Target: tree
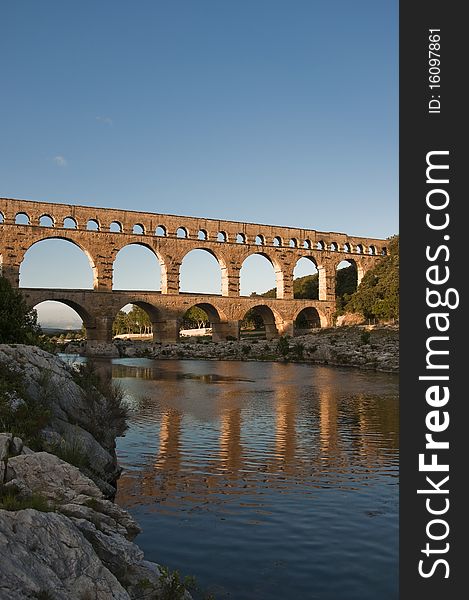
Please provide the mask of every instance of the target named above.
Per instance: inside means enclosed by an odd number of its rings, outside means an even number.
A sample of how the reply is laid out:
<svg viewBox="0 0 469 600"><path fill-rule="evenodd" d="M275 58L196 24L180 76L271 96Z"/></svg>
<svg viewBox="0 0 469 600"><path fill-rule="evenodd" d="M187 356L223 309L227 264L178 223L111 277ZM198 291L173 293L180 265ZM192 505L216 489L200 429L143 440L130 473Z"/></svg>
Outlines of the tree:
<svg viewBox="0 0 469 600"><path fill-rule="evenodd" d="M197 306L193 306L185 312L183 319L183 328L190 329L199 329L207 327L210 323L209 318L207 314L204 310Z"/></svg>
<svg viewBox="0 0 469 600"><path fill-rule="evenodd" d="M13 288L8 280L0 276L0 343L10 343L37 344L41 333L41 329L37 322L37 314L35 310L29 309L23 296L19 290Z"/></svg>
<svg viewBox="0 0 469 600"><path fill-rule="evenodd" d="M386 320L399 318L399 236L394 236L389 239L389 254L381 258L376 266L365 274L358 290L351 297L345 307L346 311L361 313L367 319L374 318Z"/></svg>

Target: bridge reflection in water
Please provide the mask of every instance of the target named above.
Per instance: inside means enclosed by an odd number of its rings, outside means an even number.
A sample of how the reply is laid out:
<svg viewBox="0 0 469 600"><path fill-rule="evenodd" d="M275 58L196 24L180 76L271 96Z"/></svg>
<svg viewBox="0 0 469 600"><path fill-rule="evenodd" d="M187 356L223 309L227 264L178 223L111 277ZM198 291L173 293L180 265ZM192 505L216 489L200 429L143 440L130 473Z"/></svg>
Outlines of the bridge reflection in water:
<svg viewBox="0 0 469 600"><path fill-rule="evenodd" d="M200 363L188 361L160 363L145 361L146 367L137 366L136 362L128 359L113 365L113 377L121 381L131 394L144 397L132 419L129 436L121 440L119 453L124 472L119 483L117 502L129 507L141 504L152 505L160 511L177 510L186 504L200 508L227 502L227 497L262 494L264 489L283 491L299 486L307 493L319 488L335 485L351 488L364 476L371 478L391 462L397 463L398 435L397 387L395 376L373 374L378 383L364 393L363 375L354 372L333 370L326 367L305 367L300 381L294 376L302 367L297 365L263 364L264 377L261 383L256 380L256 363Z"/></svg>

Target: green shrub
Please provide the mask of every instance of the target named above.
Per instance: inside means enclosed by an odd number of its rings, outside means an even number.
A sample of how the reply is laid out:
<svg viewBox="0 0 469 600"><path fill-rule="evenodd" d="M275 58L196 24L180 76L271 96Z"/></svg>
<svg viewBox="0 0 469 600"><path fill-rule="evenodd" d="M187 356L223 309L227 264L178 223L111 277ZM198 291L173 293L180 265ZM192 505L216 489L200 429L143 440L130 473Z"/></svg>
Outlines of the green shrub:
<svg viewBox="0 0 469 600"><path fill-rule="evenodd" d="M277 350L282 357L286 357L288 354L290 350L289 341L288 336L280 336L277 342L277 347L276 345Z"/></svg>

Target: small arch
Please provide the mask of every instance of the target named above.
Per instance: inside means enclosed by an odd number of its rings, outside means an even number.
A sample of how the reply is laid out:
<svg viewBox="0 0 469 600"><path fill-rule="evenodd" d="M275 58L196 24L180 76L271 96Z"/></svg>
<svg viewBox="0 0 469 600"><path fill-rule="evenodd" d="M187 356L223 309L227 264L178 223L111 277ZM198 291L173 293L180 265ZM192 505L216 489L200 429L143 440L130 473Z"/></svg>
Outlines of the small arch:
<svg viewBox="0 0 469 600"><path fill-rule="evenodd" d="M95 219L89 219L87 223L86 229L90 231L99 231L100 229L99 222Z"/></svg>
<svg viewBox="0 0 469 600"><path fill-rule="evenodd" d="M313 307L306 307L299 312L294 322L294 332L299 335L307 333L307 332L321 327L321 318L319 313L317 309Z"/></svg>
<svg viewBox="0 0 469 600"><path fill-rule="evenodd" d="M24 212L20 212L16 214L15 219L15 224L20 225L30 225L31 223L30 218L28 214Z"/></svg>
<svg viewBox="0 0 469 600"><path fill-rule="evenodd" d="M186 228L184 227L179 227L176 232L176 237L180 238L187 239L188 235L188 232Z"/></svg>
<svg viewBox="0 0 469 600"><path fill-rule="evenodd" d="M139 223L138 223L133 226L133 228L132 233L138 235L144 235L145 233L145 229L143 225Z"/></svg>
<svg viewBox="0 0 469 600"><path fill-rule="evenodd" d="M167 235L167 230L165 226L161 225L158 225L155 231L155 235L161 237L166 237Z"/></svg>
<svg viewBox="0 0 469 600"><path fill-rule="evenodd" d="M206 230L204 229L200 229L198 233L198 239L204 241L208 240L208 234Z"/></svg>
<svg viewBox="0 0 469 600"><path fill-rule="evenodd" d="M241 322L240 333L242 338L254 338L272 339L278 337L278 330L276 322L276 318L272 310L266 305L257 305L254 306L246 312Z"/></svg>
<svg viewBox="0 0 469 600"><path fill-rule="evenodd" d="M357 244L356 247L356 253L361 254L363 254L364 250L364 248L362 244Z"/></svg>
<svg viewBox="0 0 469 600"><path fill-rule="evenodd" d="M316 242L316 249L321 251L325 249L325 243L321 240Z"/></svg>
<svg viewBox="0 0 469 600"><path fill-rule="evenodd" d="M68 229L77 229L77 224L76 220L72 217L66 217L63 222L63 228Z"/></svg>
<svg viewBox="0 0 469 600"><path fill-rule="evenodd" d="M255 239L255 244L258 245L265 245L265 238L262 234L258 234Z"/></svg>
<svg viewBox="0 0 469 600"><path fill-rule="evenodd" d="M121 233L123 232L123 228L122 223L121 223L117 221L113 221L110 225L109 230L110 232L117 233Z"/></svg>
<svg viewBox="0 0 469 600"><path fill-rule="evenodd" d="M236 236L236 243L243 244L247 243L246 242L246 235L243 233L238 233Z"/></svg>
<svg viewBox="0 0 469 600"><path fill-rule="evenodd" d="M368 251L369 255L376 255L376 247L374 245L370 245L368 248Z"/></svg>
<svg viewBox="0 0 469 600"><path fill-rule="evenodd" d="M381 251L381 255L384 256L386 256L388 253L388 251L386 247L382 247Z"/></svg>
<svg viewBox="0 0 469 600"><path fill-rule="evenodd" d="M339 246L337 242L331 242L330 245L330 251L337 252L339 248Z"/></svg>
<svg viewBox="0 0 469 600"><path fill-rule="evenodd" d="M296 248L298 247L298 240L295 238L291 238L289 242L289 247Z"/></svg>
<svg viewBox="0 0 469 600"><path fill-rule="evenodd" d="M305 239L303 243L303 248L307 249L311 249L312 248L311 241L309 239Z"/></svg>
<svg viewBox="0 0 469 600"><path fill-rule="evenodd" d="M217 241L220 242L228 242L227 233L223 231L219 231L217 235Z"/></svg>
<svg viewBox="0 0 469 600"><path fill-rule="evenodd" d="M43 214L39 219L39 225L43 227L54 227L54 222L53 218L49 215L47 214Z"/></svg>
<svg viewBox="0 0 469 600"><path fill-rule="evenodd" d="M282 245L282 238L279 236L275 236L273 239L273 246L276 247L281 247Z"/></svg>
<svg viewBox="0 0 469 600"><path fill-rule="evenodd" d="M4 216L2 212L0 210L0 224L3 223L4 223Z"/></svg>
<svg viewBox="0 0 469 600"><path fill-rule="evenodd" d="M357 267L357 263L352 259L342 260L337 266L336 271L336 279L335 283L336 293L336 307L338 311L343 311L351 296L357 289L359 283L359 279Z"/></svg>
<svg viewBox="0 0 469 600"><path fill-rule="evenodd" d="M350 253L352 250L350 243L346 242L343 247L344 252Z"/></svg>

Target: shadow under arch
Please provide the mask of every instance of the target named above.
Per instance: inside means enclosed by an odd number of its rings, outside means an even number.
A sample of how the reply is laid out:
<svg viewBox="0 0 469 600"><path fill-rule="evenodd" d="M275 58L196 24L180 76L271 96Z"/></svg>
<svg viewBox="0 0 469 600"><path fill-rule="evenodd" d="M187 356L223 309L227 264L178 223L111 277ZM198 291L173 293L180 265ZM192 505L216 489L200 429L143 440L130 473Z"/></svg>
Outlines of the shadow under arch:
<svg viewBox="0 0 469 600"><path fill-rule="evenodd" d="M227 263L224 257L219 253L210 248L201 247L197 247L191 249L183 255L179 272L179 278L180 282L179 287L180 291L188 293L209 293L220 294L223 296L228 296L228 274ZM194 258L198 255L195 253L199 253L199 257L203 257L201 253L206 253L215 259L220 270L220 286L217 291L195 290L182 289L182 283L181 285L183 266L184 268L184 262L190 255L192 260Z"/></svg>
<svg viewBox="0 0 469 600"><path fill-rule="evenodd" d="M163 256L148 243L137 241L131 242L121 246L115 255L113 261L113 276L112 289L127 289L129 288L116 287L116 262L118 259L120 253L125 250L134 246L148 250L155 257L160 268L160 284L162 293L167 293L167 267ZM150 288L142 288L140 289L152 290L156 289L152 287ZM154 287L158 288L158 284Z"/></svg>
<svg viewBox="0 0 469 600"><path fill-rule="evenodd" d="M307 333L309 330L323 327L327 327L327 317L321 314L316 307L304 307L296 316L294 322L294 333L298 335Z"/></svg>
<svg viewBox="0 0 469 600"><path fill-rule="evenodd" d="M279 334L278 326L282 320L268 305L259 304L250 308L244 316L241 325L242 337L257 337L267 339L267 340L277 338Z"/></svg>
<svg viewBox="0 0 469 600"><path fill-rule="evenodd" d="M22 278L21 268L24 267L24 262L29 252L34 251L34 247L36 247L43 242L46 242L52 240L57 240L67 242L78 248L86 257L91 268L92 276L92 285L93 289L98 289L98 270L94 259L91 253L87 248L77 241L65 235L56 234L58 235L45 235L33 241L24 252L20 264L19 287L39 287L37 286L24 286L21 280ZM42 286L46 288L51 286Z"/></svg>

